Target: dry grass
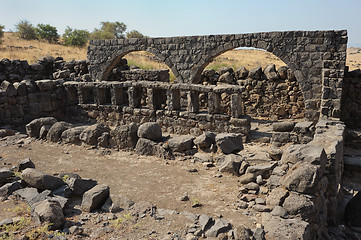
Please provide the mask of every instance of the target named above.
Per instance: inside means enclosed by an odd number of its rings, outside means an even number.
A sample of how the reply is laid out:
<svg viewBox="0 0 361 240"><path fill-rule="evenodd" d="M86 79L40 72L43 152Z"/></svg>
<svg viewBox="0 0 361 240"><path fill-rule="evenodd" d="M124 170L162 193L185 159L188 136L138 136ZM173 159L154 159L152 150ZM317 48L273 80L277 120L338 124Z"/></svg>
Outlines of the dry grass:
<svg viewBox="0 0 361 240"><path fill-rule="evenodd" d="M360 69L361 67L361 48L350 48L348 49L347 50L347 61L346 65L349 66L349 70L351 71L356 69Z"/></svg>
<svg viewBox="0 0 361 240"><path fill-rule="evenodd" d="M86 48L70 47L65 46L58 44L51 44L43 41L35 40L26 40L18 38L15 33L5 33L4 35L3 42L0 46L0 59L6 58L13 59L28 60L29 63L34 63L40 58L46 56L51 56L56 57L61 56L67 61L71 60L86 59Z"/></svg>
<svg viewBox="0 0 361 240"><path fill-rule="evenodd" d="M86 59L87 48L68 47L58 44L50 44L44 41L32 40L29 41L18 38L15 33L5 33L3 42L0 46L0 59L5 58L27 60L31 63L36 62L39 58L50 55L55 57L59 56L63 57L66 61L81 59ZM214 59L206 68L211 69L217 69L226 66L236 69L243 65L248 69L260 66L264 67L270 64L275 64L277 68L286 64L273 54L262 50L250 49L240 49L236 50L228 51ZM129 65L135 65L143 69L169 69L164 63L157 61L153 54L146 52L139 51L130 53L125 56L127 58ZM347 51L347 61L346 65L352 70L359 68L361 68L361 48L349 48ZM175 77L170 70L171 78Z"/></svg>

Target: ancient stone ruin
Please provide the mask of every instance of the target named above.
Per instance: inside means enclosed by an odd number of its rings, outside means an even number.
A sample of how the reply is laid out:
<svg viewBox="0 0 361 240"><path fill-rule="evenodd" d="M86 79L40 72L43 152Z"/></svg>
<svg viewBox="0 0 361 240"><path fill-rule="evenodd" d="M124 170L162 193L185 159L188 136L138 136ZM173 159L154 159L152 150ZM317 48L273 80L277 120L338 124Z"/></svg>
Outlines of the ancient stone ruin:
<svg viewBox="0 0 361 240"><path fill-rule="evenodd" d="M29 65L26 61L4 59L0 61L0 124L26 127L28 136L55 142L92 145L103 148L134 150L138 155L151 155L166 159L189 156L196 161L218 167L220 172L231 174L241 182L238 203L239 208L262 213L261 227L249 233L249 238L238 238L231 224L205 215L198 216L196 221L197 229L190 236L217 236L227 232L229 239L285 239L344 239L340 236L361 236L356 233L343 232L339 225L361 226L354 208L344 200L352 198L351 190L343 185L343 172L347 165L352 166L353 160L344 163L344 145L347 133L353 144L358 144L359 132L345 128L359 128L361 104L357 95L361 78L360 69L349 73L346 66L347 31L301 31L137 39L92 40L88 49L88 61L65 62L61 59L44 58L36 64ZM240 47L253 47L270 51L288 65L276 69L274 65L248 70L244 68L236 69L222 68L216 71L204 69L215 57L227 51ZM132 51L146 51L152 53L168 66L177 78L174 82L169 82L169 70L143 70L129 67L123 56ZM248 143L253 144L260 143L267 147L268 159L253 159L241 154ZM12 134L11 130L3 130L3 136ZM264 122L268 127L268 132L262 132Z"/></svg>

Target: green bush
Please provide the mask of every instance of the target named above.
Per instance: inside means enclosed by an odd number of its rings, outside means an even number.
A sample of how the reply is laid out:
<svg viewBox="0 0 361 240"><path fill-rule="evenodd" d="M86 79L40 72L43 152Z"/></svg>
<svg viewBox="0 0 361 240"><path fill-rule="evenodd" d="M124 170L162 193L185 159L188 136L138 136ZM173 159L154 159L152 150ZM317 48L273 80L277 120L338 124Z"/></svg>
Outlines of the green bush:
<svg viewBox="0 0 361 240"><path fill-rule="evenodd" d="M41 39L46 40L51 43L57 42L59 37L56 27L54 27L48 24L38 24L36 28L35 27L35 32L38 39Z"/></svg>
<svg viewBox="0 0 361 240"><path fill-rule="evenodd" d="M35 29L31 23L27 20L22 20L17 24L15 25L16 29L17 34L18 32L19 37L28 40L34 39L38 38L36 36Z"/></svg>
<svg viewBox="0 0 361 240"><path fill-rule="evenodd" d="M111 39L118 38L116 39L123 38L124 38L124 33L126 30L127 26L122 22L101 22L101 28L99 29L94 29L94 30L91 34L91 39Z"/></svg>
<svg viewBox="0 0 361 240"><path fill-rule="evenodd" d="M0 45L2 43L2 39L4 35L3 29L6 27L2 25L0 25Z"/></svg>
<svg viewBox="0 0 361 240"><path fill-rule="evenodd" d="M143 38L147 37L143 35L143 34L136 30L132 30L132 31L126 33L126 37L129 39L130 38Z"/></svg>
<svg viewBox="0 0 361 240"><path fill-rule="evenodd" d="M63 37L64 45L69 46L74 46L83 47L86 45L90 35L88 31L86 30L71 29L68 25L64 33L62 37Z"/></svg>

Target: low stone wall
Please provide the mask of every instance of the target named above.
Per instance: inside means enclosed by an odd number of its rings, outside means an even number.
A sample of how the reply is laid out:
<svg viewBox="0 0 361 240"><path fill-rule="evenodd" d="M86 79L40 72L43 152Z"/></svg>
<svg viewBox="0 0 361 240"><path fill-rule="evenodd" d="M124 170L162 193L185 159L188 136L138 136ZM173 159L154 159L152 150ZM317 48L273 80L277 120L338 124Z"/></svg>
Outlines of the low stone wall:
<svg viewBox="0 0 361 240"><path fill-rule="evenodd" d="M1 83L0 98L0 124L7 124L19 126L29 122L33 119L46 116L53 116L59 119L63 119L65 116L65 110L64 105L65 99L64 90L62 86L63 82L62 80L40 80L36 81L25 80L12 84L6 80Z"/></svg>
<svg viewBox="0 0 361 240"><path fill-rule="evenodd" d="M241 133L246 137L250 130L250 118L242 114L241 88L234 86L205 86L193 84L175 84L145 81L128 81L126 82L101 82L87 83L69 82L63 83L67 93L67 108L70 116L84 116L87 118L92 118L99 122L104 122L111 125L132 123L130 122L141 123L155 121L159 123L165 131L172 133L185 134L191 133L195 135L199 135L204 131ZM230 96L230 100L226 106L228 114L221 114L221 96L224 92ZM207 94L207 107L202 106L199 97L200 93ZM187 97L187 106L182 105L182 93L186 93Z"/></svg>
<svg viewBox="0 0 361 240"><path fill-rule="evenodd" d="M300 118L304 118L304 101L302 92L293 72L286 66L282 66L276 70L275 65L270 65L263 69L258 67L248 70L244 67L234 70L231 68L224 67L217 70L207 69L202 72L202 80L203 84L233 84L241 86L243 89L242 98L244 105L244 112L253 117L270 117L273 119Z"/></svg>

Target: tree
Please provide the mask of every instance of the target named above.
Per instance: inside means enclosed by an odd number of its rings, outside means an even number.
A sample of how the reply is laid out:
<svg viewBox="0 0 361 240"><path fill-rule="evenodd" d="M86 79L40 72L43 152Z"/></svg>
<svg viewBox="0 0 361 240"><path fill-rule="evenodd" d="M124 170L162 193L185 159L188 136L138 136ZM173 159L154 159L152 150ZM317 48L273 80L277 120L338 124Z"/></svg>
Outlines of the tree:
<svg viewBox="0 0 361 240"><path fill-rule="evenodd" d="M36 39L36 36L35 29L31 23L27 20L22 20L17 24L15 25L17 32L20 38L26 39L27 40Z"/></svg>
<svg viewBox="0 0 361 240"><path fill-rule="evenodd" d="M69 45L74 46L83 47L86 45L89 38L90 34L87 30L83 30L73 29L68 26L67 27L63 35L64 45L69 46Z"/></svg>
<svg viewBox="0 0 361 240"><path fill-rule="evenodd" d="M119 39L120 38L124 38L124 33L126 30L127 26L122 22L101 22L101 28L99 29L94 29L94 30L91 35L91 39L113 39L115 38Z"/></svg>
<svg viewBox="0 0 361 240"><path fill-rule="evenodd" d="M46 40L51 43L57 42L59 37L56 27L54 27L48 24L39 24L38 24L36 29L35 27L35 32L38 39L42 39Z"/></svg>
<svg viewBox="0 0 361 240"><path fill-rule="evenodd" d="M3 29L6 27L2 25L0 25L0 45L2 43L2 39L4 35Z"/></svg>
<svg viewBox="0 0 361 240"><path fill-rule="evenodd" d="M126 33L126 37L129 39L130 38L143 38L147 37L143 35L143 34L136 30L132 30L132 31Z"/></svg>

